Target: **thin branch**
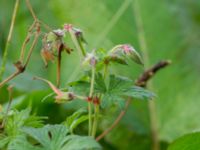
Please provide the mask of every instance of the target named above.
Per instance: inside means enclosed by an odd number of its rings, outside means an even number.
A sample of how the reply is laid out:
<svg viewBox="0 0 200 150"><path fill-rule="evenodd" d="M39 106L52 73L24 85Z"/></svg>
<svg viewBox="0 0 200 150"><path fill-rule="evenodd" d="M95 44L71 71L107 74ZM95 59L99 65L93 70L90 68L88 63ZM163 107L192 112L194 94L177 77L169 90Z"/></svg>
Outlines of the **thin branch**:
<svg viewBox="0 0 200 150"><path fill-rule="evenodd" d="M22 45L20 56L20 59L19 59L22 63L24 59L26 45L27 45L30 40L30 38L32 34L32 32L36 24L35 20L32 25L29 27L27 36L26 37Z"/></svg>
<svg viewBox="0 0 200 150"><path fill-rule="evenodd" d="M3 59L0 72L0 81L4 73L7 60L8 49L11 41L13 31L15 22L18 9L19 5L19 0L16 0L13 12L11 23L8 36L7 41L5 47L4 53L3 55Z"/></svg>
<svg viewBox="0 0 200 150"><path fill-rule="evenodd" d="M6 84L8 82L14 78L21 73L18 69L16 72L12 74L0 83L0 88Z"/></svg>
<svg viewBox="0 0 200 150"><path fill-rule="evenodd" d="M37 31L36 31L34 39L32 44L29 50L29 52L25 63L24 66L25 68L27 66L30 60L30 58L35 47L37 43L40 33L40 26L38 23L37 27Z"/></svg>
<svg viewBox="0 0 200 150"><path fill-rule="evenodd" d="M137 86L141 86L142 84L142 87L146 86L147 83L156 73L158 71L161 69L165 68L167 66L172 62L169 61L161 61L159 62L149 69L144 72L138 79L135 84ZM112 129L116 127L121 120L125 114L131 101L131 98L127 98L129 99L126 102L125 109L122 111L120 113L116 119L111 126L102 133L96 138L96 141L99 141L100 140L108 134Z"/></svg>
<svg viewBox="0 0 200 150"><path fill-rule="evenodd" d="M34 11L33 10L32 6L29 0L26 0L26 4L31 14L35 21L38 21L38 19Z"/></svg>
<svg viewBox="0 0 200 150"><path fill-rule="evenodd" d="M30 60L30 58L32 54L33 50L35 47L39 37L40 31L40 27L38 23L37 31L36 31L34 39L32 44L29 50L29 52L25 62L23 66L23 62L19 61L18 61L14 64L17 69L17 71L12 74L1 82L0 83L0 88L8 82L20 74L24 72Z"/></svg>
<svg viewBox="0 0 200 150"><path fill-rule="evenodd" d="M96 141L99 141L100 140L108 134L112 129L116 127L121 120L122 118L125 114L127 110L129 105L130 105L131 100L132 99L128 98L127 102L126 102L124 110L122 110L116 119L111 126L102 133L96 138Z"/></svg>

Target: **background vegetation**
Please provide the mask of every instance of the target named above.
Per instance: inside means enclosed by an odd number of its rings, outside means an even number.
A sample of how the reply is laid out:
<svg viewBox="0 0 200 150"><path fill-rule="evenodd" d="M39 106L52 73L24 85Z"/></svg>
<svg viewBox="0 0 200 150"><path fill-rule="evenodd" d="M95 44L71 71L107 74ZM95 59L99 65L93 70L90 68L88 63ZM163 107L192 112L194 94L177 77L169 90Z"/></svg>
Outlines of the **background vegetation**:
<svg viewBox="0 0 200 150"><path fill-rule="evenodd" d="M88 43L88 49L98 48L102 47L109 49L114 45L121 43L131 43L144 57L146 66L150 66L163 59L169 59L173 61L172 65L158 73L152 81L149 88L157 94L155 101L156 122L154 122L157 126L161 149L165 150L169 143L170 143L182 135L200 130L199 108L200 102L199 95L200 79L199 81L200 65L200 53L199 49L200 45L200 1L196 0L139 0L137 6L133 0L66 0L55 0L43 1L35 0L31 2L38 17L53 28L56 29L60 27L65 23L72 23L84 30ZM14 85L14 96L13 107L20 109L25 108L30 104L33 108L33 112L39 115L48 117L47 123L59 123L65 119L79 104L72 104L60 105L52 103L52 98L47 99L44 103L40 101L51 92L45 84L32 80L32 77L36 75L48 78L50 81L55 82L56 64L50 64L46 70L42 61L39 55L41 48L41 42L35 50L30 63L25 73L24 73L9 83ZM148 103L143 101L134 101L129 108L128 112L118 126L118 127L108 134L101 144L107 149L131 150L134 146L134 150L149 150L152 144L150 126L150 112L148 108ZM26 32L32 21L24 1L20 1L20 5L15 26L11 44L9 48L8 61L4 78L13 72L14 68L12 63L16 61L20 52L21 45L26 35ZM12 14L14 4L15 0L0 0L0 54L2 56L6 41ZM62 72L61 82L63 87L69 82L75 79L80 72L80 63L77 58L77 51L69 55L65 55L62 61ZM120 74L128 76L133 79L139 76L144 69L132 63L128 67L116 66ZM109 126L119 113L112 111L106 117L109 119L101 124L102 130ZM6 104L8 99L8 93L5 87L0 90L0 100L1 104ZM140 36L146 39L147 50L145 50L141 44ZM141 20L143 25L144 37L141 33L141 28L136 27ZM84 125L78 132L83 133ZM0 63L2 63L2 58L0 58ZM114 68L113 72L117 71Z"/></svg>

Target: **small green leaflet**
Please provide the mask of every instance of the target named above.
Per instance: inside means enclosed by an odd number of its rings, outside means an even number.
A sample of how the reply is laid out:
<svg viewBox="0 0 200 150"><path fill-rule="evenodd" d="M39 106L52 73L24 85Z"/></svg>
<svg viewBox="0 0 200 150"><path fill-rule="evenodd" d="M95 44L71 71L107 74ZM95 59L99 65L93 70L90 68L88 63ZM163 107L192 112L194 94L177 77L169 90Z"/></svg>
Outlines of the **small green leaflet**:
<svg viewBox="0 0 200 150"><path fill-rule="evenodd" d="M66 125L67 127L72 134L73 132L73 131L78 125L87 120L88 120L88 115L82 115L86 112L87 112L85 109L81 109L77 111L72 114L71 116L67 117L66 121L64 123L65 127Z"/></svg>

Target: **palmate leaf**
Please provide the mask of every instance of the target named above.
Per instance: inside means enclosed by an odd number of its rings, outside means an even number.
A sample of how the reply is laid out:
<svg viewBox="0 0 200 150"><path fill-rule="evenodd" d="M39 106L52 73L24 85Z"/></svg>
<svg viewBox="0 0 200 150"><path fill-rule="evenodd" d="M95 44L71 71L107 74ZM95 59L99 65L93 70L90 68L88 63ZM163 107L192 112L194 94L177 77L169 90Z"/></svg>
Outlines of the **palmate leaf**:
<svg viewBox="0 0 200 150"><path fill-rule="evenodd" d="M123 92L123 95L126 96L132 97L140 100L146 100L153 99L155 96L155 94L143 88L137 86L133 86Z"/></svg>
<svg viewBox="0 0 200 150"><path fill-rule="evenodd" d="M25 137L21 137L15 140L10 146L9 150L82 150L89 149L100 150L101 146L91 137L87 137L74 135L67 135L69 131L68 130L64 125L47 125L42 128L25 128L23 129L25 133L34 139L38 142L37 146L32 145Z"/></svg>
<svg viewBox="0 0 200 150"><path fill-rule="evenodd" d="M45 117L41 117L33 115L30 115L32 109L28 108L27 109L20 111L15 110L10 112L9 113L7 117L6 124L5 124L3 133L0 136L0 148L4 148L8 145L9 145L14 141L19 138L19 137L24 136L24 132L23 134L22 129L24 127L41 127L43 124L43 119L45 119Z"/></svg>
<svg viewBox="0 0 200 150"><path fill-rule="evenodd" d="M67 128L65 126L61 125L46 125L45 127L41 128L24 128L23 131L28 135L35 139L36 141L40 143L43 148L50 150L59 150L64 145L65 141L66 134L69 132Z"/></svg>
<svg viewBox="0 0 200 150"><path fill-rule="evenodd" d="M102 149L100 145L96 142L94 138L85 136L86 137L75 135L70 135L66 138L67 144L60 150L85 150L89 149L96 150L100 150Z"/></svg>
<svg viewBox="0 0 200 150"><path fill-rule="evenodd" d="M125 105L125 99L128 97L130 97L141 100L147 100L152 99L155 95L151 92L143 88L135 86L133 86L133 82L132 80L125 77L110 75L110 80L109 85L107 90L104 94L101 103L101 107L104 108L108 107L114 104L117 104L121 110L122 109L123 109Z"/></svg>

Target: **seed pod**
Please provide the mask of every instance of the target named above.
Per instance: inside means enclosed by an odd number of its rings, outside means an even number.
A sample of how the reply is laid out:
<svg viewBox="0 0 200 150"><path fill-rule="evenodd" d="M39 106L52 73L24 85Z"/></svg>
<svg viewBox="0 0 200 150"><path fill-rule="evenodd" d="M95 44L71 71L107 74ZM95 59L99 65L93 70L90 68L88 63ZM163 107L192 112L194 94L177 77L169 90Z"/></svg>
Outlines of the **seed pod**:
<svg viewBox="0 0 200 150"><path fill-rule="evenodd" d="M56 99L55 102L57 103L61 103L70 101L74 99L75 97L74 93L70 92L62 92L62 94L60 95L58 95L54 98Z"/></svg>

